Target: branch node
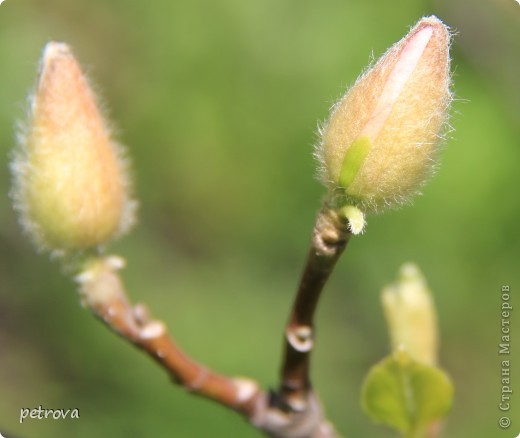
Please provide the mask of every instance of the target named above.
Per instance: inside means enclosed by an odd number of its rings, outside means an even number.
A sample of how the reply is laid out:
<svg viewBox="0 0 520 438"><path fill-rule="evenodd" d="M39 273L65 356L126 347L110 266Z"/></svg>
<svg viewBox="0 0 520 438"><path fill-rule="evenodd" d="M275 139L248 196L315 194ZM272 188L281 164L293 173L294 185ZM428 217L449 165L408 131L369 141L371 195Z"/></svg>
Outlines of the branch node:
<svg viewBox="0 0 520 438"><path fill-rule="evenodd" d="M187 391L190 392L199 392L199 391L204 384L208 376L208 372L207 369L201 366L199 372L199 374L191 381L186 382L184 386Z"/></svg>
<svg viewBox="0 0 520 438"><path fill-rule="evenodd" d="M137 325L142 326L144 326L151 321L151 317L150 313L148 309L144 304L141 303L135 304L132 309L132 313L135 321Z"/></svg>
<svg viewBox="0 0 520 438"><path fill-rule="evenodd" d="M289 396L286 401L289 406L291 414L292 413L300 413L304 412L308 409L309 403L307 399L298 394L297 394L293 396Z"/></svg>
<svg viewBox="0 0 520 438"><path fill-rule="evenodd" d="M299 352L308 352L312 350L314 342L313 337L313 331L311 326L300 326L296 327L289 327L286 333L287 340L294 349Z"/></svg>
<svg viewBox="0 0 520 438"><path fill-rule="evenodd" d="M151 321L142 327L139 332L139 338L142 340L152 339L157 338L166 334L166 328L164 324L160 321Z"/></svg>
<svg viewBox="0 0 520 438"><path fill-rule="evenodd" d="M246 402L251 399L259 392L259 388L257 383L251 379L240 377L233 378L233 382L237 388L237 402L241 404Z"/></svg>
<svg viewBox="0 0 520 438"><path fill-rule="evenodd" d="M339 214L336 210L326 207L324 207L318 216L316 222L313 235L313 246L318 256L333 257L337 256L343 249L351 233L348 226L348 219Z"/></svg>

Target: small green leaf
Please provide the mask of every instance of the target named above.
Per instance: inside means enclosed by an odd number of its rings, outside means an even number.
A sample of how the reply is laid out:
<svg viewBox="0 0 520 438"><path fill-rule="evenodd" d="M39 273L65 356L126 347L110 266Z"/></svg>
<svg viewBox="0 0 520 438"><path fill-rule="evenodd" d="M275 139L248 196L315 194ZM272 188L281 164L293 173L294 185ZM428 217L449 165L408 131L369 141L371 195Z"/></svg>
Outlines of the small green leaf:
<svg viewBox="0 0 520 438"><path fill-rule="evenodd" d="M419 437L428 425L444 417L451 407L453 396L453 387L451 381L441 369L414 361L405 350L399 350L372 367L364 382L362 390L362 404L365 411L374 421L383 423L394 428L409 437Z"/></svg>
<svg viewBox="0 0 520 438"><path fill-rule="evenodd" d="M363 136L356 139L347 150L343 160L342 166L339 178L339 185L346 189L353 182L359 171L371 147L371 142L369 136Z"/></svg>

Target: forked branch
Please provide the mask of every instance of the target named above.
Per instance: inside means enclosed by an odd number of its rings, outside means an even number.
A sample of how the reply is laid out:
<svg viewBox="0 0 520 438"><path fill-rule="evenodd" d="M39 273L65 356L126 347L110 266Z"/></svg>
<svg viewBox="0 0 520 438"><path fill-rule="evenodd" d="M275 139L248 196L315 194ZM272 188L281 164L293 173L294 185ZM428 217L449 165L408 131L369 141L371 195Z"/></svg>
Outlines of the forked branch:
<svg viewBox="0 0 520 438"><path fill-rule="evenodd" d="M245 416L253 426L276 438L336 438L335 430L324 418L319 402L311 389L308 373L308 353L293 348L293 342L288 340L281 390L279 394L262 390L254 380L224 376L204 367L185 354L168 334L165 324L152 318L144 306L131 304L117 271L124 266L124 259L113 256L94 260L77 278L83 303L112 330L148 354L169 373L173 381L189 391L213 400ZM345 245L347 239L333 232L331 225L336 216L321 212L315 229L311 251L293 311L287 333L292 333L292 327L299 334L303 326L312 328L312 318L320 292L334 264ZM298 384L299 391L287 391L291 382L305 382L305 386ZM303 400L300 404L293 403L295 393Z"/></svg>

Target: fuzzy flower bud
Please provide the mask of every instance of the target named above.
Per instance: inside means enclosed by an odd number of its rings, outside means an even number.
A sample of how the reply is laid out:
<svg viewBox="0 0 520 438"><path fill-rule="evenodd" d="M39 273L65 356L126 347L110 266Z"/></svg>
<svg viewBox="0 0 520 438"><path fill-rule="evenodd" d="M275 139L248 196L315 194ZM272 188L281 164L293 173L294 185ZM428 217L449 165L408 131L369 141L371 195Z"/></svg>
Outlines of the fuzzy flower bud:
<svg viewBox="0 0 520 438"><path fill-rule="evenodd" d="M403 349L416 361L430 365L434 365L437 360L438 339L436 310L431 295L424 278L419 269L416 265L409 263L401 267L398 280L395 284L385 287L381 296L382 303L387 322L394 352Z"/></svg>
<svg viewBox="0 0 520 438"><path fill-rule="evenodd" d="M334 107L329 119L321 131L321 139L316 153L321 165L321 178L334 194L338 205L354 205L365 211L377 211L387 206L392 206L406 202L415 194L433 169L439 140L447 120L448 109L451 101L449 63L449 49L450 37L447 27L435 16L420 20L404 38L388 50L376 64L358 79L354 85Z"/></svg>
<svg viewBox="0 0 520 438"><path fill-rule="evenodd" d="M32 98L28 123L19 138L20 147L12 165L14 180L13 196L24 227L39 244L59 254L95 247L126 230L132 222L135 203L129 199L129 184L126 171L126 163L122 156L121 147L112 141L108 126L99 109L96 99L77 61L66 44L49 42L44 50L35 92Z"/></svg>

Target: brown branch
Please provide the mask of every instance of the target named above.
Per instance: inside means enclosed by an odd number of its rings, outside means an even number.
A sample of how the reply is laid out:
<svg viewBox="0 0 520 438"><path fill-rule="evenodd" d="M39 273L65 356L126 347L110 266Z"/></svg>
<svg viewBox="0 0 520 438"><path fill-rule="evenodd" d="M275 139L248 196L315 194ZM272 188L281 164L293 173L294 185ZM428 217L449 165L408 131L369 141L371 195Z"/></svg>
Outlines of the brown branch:
<svg viewBox="0 0 520 438"><path fill-rule="evenodd" d="M254 381L232 378L213 372L190 358L180 349L169 335L163 322L152 319L144 305L132 306L127 297L121 280L116 271L124 266L124 261L117 257L108 257L96 261L84 272L77 277L83 302L89 309L109 327L125 339L146 352L168 372L174 382L193 392L209 398L250 417L254 414L255 402L263 393Z"/></svg>
<svg viewBox="0 0 520 438"><path fill-rule="evenodd" d="M281 372L280 394L282 407L294 411L300 411L306 409L311 392L310 369L310 356L313 346L314 324L313 319L321 292L335 265L346 246L351 234L348 230L348 222L334 210L324 205L317 218L305 268L300 283L285 333L284 359Z"/></svg>
<svg viewBox="0 0 520 438"><path fill-rule="evenodd" d="M80 286L80 293L83 304L87 307L112 330L131 343L147 353L168 372L174 382L194 393L210 399L238 412L248 419L253 426L276 438L336 438L334 430L324 419L318 400L312 392L308 392L306 410L299 412L287 412L279 407L277 394L269 394L260 388L256 382L250 379L229 377L215 372L201 365L185 354L168 334L164 323L152 318L143 305L132 306L128 299L121 280L116 271L124 267L124 261L117 257L107 257L94 260L76 279Z"/></svg>

